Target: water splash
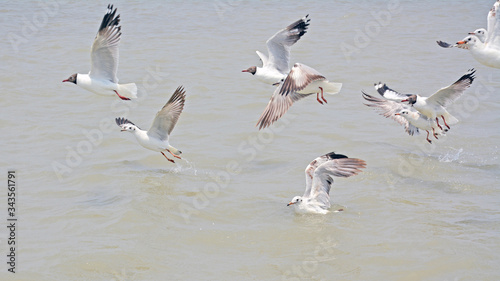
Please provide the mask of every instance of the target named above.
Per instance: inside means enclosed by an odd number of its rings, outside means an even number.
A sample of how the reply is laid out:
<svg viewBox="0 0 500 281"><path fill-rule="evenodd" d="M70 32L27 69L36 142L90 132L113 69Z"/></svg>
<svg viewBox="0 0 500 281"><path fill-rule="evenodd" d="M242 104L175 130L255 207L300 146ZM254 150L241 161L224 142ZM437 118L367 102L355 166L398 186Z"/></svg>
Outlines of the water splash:
<svg viewBox="0 0 500 281"><path fill-rule="evenodd" d="M447 163L447 162L451 162L455 161L459 159L460 155L463 151L463 148L459 148L461 149L453 149L456 151L452 152L449 152L442 156L439 156L439 161Z"/></svg>

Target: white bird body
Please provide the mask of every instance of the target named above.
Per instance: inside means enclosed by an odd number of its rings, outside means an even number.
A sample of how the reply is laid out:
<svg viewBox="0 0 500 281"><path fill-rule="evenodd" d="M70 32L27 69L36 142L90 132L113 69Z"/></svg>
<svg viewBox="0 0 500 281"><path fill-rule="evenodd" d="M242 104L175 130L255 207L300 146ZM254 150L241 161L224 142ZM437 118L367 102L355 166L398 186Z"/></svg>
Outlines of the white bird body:
<svg viewBox="0 0 500 281"><path fill-rule="evenodd" d="M113 10L113 5L108 5L108 9L102 21L97 34L92 45L91 52L91 69L88 74L75 73L62 82L71 82L87 90L99 95L116 95L123 100L129 100L132 98L137 98L137 87L135 83L123 84L118 84L117 71L118 65L119 51L118 47L121 37L120 15L116 15L117 8Z"/></svg>
<svg viewBox="0 0 500 281"><path fill-rule="evenodd" d="M175 125L183 109L185 101L185 92L181 85L180 87L178 87L169 100L157 114L150 129L148 131L140 129L140 128L130 121L124 118L116 118L117 125L121 127L121 131L128 131L133 133L140 145L148 149L159 152L168 160L174 163L174 160L168 158L162 151L167 151L175 157L180 159L179 155L182 153L179 150L169 144L169 136Z"/></svg>
<svg viewBox="0 0 500 281"><path fill-rule="evenodd" d="M272 85L274 85L279 82L286 78L286 74L282 73L275 68L265 67L257 67L254 76L259 80L264 83Z"/></svg>
<svg viewBox="0 0 500 281"><path fill-rule="evenodd" d="M458 45L466 44L467 49L471 52L472 56L479 62L484 65L495 68L500 68L500 49L496 47L492 47L480 41L479 37L472 35L465 37L462 41L457 42Z"/></svg>
<svg viewBox="0 0 500 281"><path fill-rule="evenodd" d="M315 159L305 168L306 182L306 189L303 196L295 196L287 206L293 205L296 213L302 214L307 213L324 214L328 213L331 206L329 193L333 180L332 176L341 177L349 177L357 174L362 171L360 169L366 167L366 162L362 160L354 158L348 158L347 156L331 152Z"/></svg>
<svg viewBox="0 0 500 281"><path fill-rule="evenodd" d="M429 118L433 119L433 120L439 117L443 116L448 124L451 125L458 123L459 121L446 110L442 105L432 102L428 102L428 97L423 97L419 95L416 95L416 102L412 106L421 113Z"/></svg>

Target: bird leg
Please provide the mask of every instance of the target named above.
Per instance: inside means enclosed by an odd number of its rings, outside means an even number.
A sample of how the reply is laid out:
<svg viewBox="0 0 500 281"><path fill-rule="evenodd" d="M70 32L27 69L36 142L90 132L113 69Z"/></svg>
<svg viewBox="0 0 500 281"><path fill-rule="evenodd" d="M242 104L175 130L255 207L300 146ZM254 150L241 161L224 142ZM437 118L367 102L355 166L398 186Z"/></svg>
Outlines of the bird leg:
<svg viewBox="0 0 500 281"><path fill-rule="evenodd" d="M120 99L125 100L130 100L130 99L120 95L115 89L114 91L118 96Z"/></svg>
<svg viewBox="0 0 500 281"><path fill-rule="evenodd" d="M321 87L318 88L321 90L321 97L324 102L327 103L327 101L324 97L324 95L323 88Z"/></svg>
<svg viewBox="0 0 500 281"><path fill-rule="evenodd" d="M167 151L173 156L179 159L183 159L181 157L174 154L168 149L165 151Z"/></svg>
<svg viewBox="0 0 500 281"><path fill-rule="evenodd" d="M438 139L437 136L438 135L435 131L434 127L432 127L434 137L437 139Z"/></svg>
<svg viewBox="0 0 500 281"><path fill-rule="evenodd" d="M429 138L429 132L430 131L426 130L427 134L426 140L431 144L432 144L432 142Z"/></svg>
<svg viewBox="0 0 500 281"><path fill-rule="evenodd" d="M175 163L175 161L169 158L161 151L161 154L169 161L173 163Z"/></svg>
<svg viewBox="0 0 500 281"><path fill-rule="evenodd" d="M317 94L317 100L320 104L324 104L323 103L319 98L319 91Z"/></svg>
<svg viewBox="0 0 500 281"><path fill-rule="evenodd" d="M439 123L438 117L436 117L436 122L438 127L439 127L442 131L443 129Z"/></svg>
<svg viewBox="0 0 500 281"><path fill-rule="evenodd" d="M443 115L441 116L444 123L447 128L450 129L450 128L446 122L444 116Z"/></svg>

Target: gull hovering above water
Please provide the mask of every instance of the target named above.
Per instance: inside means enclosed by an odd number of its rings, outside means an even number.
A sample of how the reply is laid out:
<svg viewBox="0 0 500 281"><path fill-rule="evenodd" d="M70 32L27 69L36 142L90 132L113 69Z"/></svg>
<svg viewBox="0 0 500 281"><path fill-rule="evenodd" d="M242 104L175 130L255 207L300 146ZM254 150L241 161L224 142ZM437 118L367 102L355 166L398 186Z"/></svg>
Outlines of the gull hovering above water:
<svg viewBox="0 0 500 281"><path fill-rule="evenodd" d="M305 168L306 182L306 189L303 196L295 196L287 206L293 205L297 213L311 213L324 214L328 213L331 206L329 193L333 182L333 177L348 177L356 175L362 170L359 170L366 167L366 161L354 158L349 158L344 155L331 152L315 159Z"/></svg>
<svg viewBox="0 0 500 281"><path fill-rule="evenodd" d="M119 51L118 47L121 37L120 14L116 15L117 8L113 9L113 5L108 5L107 11L103 18L97 34L91 48L91 71L87 74L76 73L61 82L71 82L87 90L99 95L116 95L123 100L129 100L137 97L137 87L135 83L123 84L118 84L117 72L119 55Z"/></svg>
<svg viewBox="0 0 500 281"><path fill-rule="evenodd" d="M367 94L362 91L363 98L371 103L365 105L379 109L384 117L393 119L394 120L405 127L405 131L411 136L419 134L419 129L426 130L427 134L426 140L430 143L433 143L429 138L429 132L431 129L436 140L438 135L444 135L444 132L438 128L436 122L422 114L408 105L386 99L377 98ZM374 85L377 90L385 91L384 88L390 90L385 84L379 83Z"/></svg>
<svg viewBox="0 0 500 281"><path fill-rule="evenodd" d="M117 125L121 127L121 131L128 131L134 134L139 143L144 147L151 150L160 152L169 162L176 163L173 159L168 158L163 151L166 151L176 158L181 159L180 154L183 153L169 144L169 136L171 132L176 124L184 106L185 100L185 92L182 86L180 86L175 91L169 100L157 114L150 129L148 131L142 130L130 121L124 118L115 118Z"/></svg>
<svg viewBox="0 0 500 281"><path fill-rule="evenodd" d="M442 120L447 129L450 129L449 124L453 125L459 121L447 111L446 107L450 105L458 99L463 94L466 89L468 89L475 78L475 69L471 69L461 77L454 83L446 87L442 88L432 95L428 97L424 97L417 94L402 94L390 89L384 84L384 90L377 90L382 96L390 100L402 102L407 102L412 107L428 118L435 120L439 129L443 130L443 127L439 123L439 116Z"/></svg>
<svg viewBox="0 0 500 281"><path fill-rule="evenodd" d="M321 104L328 102L324 97L324 93L335 94L341 91L342 83L336 83L330 82L320 73L316 70L303 64L296 63L286 78L278 87L274 92L268 104L258 120L257 126L261 129L268 127L284 115L293 103L305 97L316 93L317 97L317 101Z"/></svg>
<svg viewBox="0 0 500 281"><path fill-rule="evenodd" d="M306 16L289 25L289 26L281 30L268 39L266 43L269 55L269 57L258 51L256 51L264 66L260 67L253 66L241 71L250 73L263 82L269 84L276 85L282 81L290 71L289 63L291 46L295 44L307 31L310 19L308 19L308 14Z"/></svg>

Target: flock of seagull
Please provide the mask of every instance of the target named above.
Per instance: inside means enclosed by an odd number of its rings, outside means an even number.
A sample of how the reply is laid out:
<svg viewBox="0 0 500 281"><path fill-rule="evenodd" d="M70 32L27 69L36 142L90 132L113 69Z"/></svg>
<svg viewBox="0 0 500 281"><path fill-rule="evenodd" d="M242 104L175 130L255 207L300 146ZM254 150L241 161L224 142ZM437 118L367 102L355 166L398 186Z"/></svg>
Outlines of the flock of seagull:
<svg viewBox="0 0 500 281"><path fill-rule="evenodd" d="M259 130L270 126L285 114L295 101L316 93L316 100L321 104L328 103L323 94L335 94L341 91L342 83L329 82L324 75L313 68L297 62L290 70L289 62L291 47L306 33L310 22L308 14L275 34L266 41L268 56L256 50L262 62L262 67L253 66L241 71L251 74L261 81L276 87L269 102L258 120L257 125ZM381 97L374 97L362 91L362 96L367 102L367 106L376 108L384 117L391 118L403 126L409 135L417 134L421 129L427 132L426 140L431 144L430 131L435 139L444 134L459 121L447 111L446 107L456 101L471 84L475 77L475 70L471 69L455 82L428 97L412 94L401 94L380 82L373 85ZM116 13L118 9L109 4L91 48L91 69L88 74L75 73L62 82L71 82L87 90L100 95L116 96L124 101L138 97L136 83L118 84L117 72L119 53L118 47L121 37L120 15ZM329 213L330 201L329 193L334 177L348 177L356 175L367 165L364 160L349 157L332 152L314 159L306 168L306 189L304 195L294 197L288 206L293 205L297 213ZM139 143L145 148L159 152L170 162L175 163L174 159L169 158L164 152L168 152L173 158L181 159L181 151L169 145L169 136L175 126L184 107L186 96L184 88L179 86L168 101L156 115L149 130L142 130L128 119L121 117L115 119L117 125L124 131L132 132ZM500 68L500 16L497 12L500 4L498 0L488 14L488 29L478 29L462 40L453 45L437 40L438 45L446 48L455 47L469 49L476 60L488 66Z"/></svg>

